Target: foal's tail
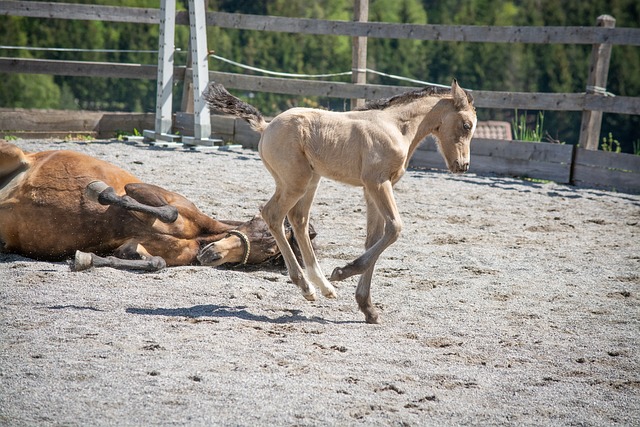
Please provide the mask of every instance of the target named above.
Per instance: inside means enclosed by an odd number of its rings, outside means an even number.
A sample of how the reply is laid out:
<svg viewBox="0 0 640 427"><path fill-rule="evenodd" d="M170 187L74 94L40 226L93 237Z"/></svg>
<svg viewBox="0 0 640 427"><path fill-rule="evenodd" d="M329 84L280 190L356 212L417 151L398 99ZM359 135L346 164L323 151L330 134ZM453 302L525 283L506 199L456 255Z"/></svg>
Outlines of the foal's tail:
<svg viewBox="0 0 640 427"><path fill-rule="evenodd" d="M210 82L203 94L203 97L211 110L215 110L239 117L247 121L252 128L258 132L262 133L268 125L261 113L256 108L234 96L225 89L221 83Z"/></svg>

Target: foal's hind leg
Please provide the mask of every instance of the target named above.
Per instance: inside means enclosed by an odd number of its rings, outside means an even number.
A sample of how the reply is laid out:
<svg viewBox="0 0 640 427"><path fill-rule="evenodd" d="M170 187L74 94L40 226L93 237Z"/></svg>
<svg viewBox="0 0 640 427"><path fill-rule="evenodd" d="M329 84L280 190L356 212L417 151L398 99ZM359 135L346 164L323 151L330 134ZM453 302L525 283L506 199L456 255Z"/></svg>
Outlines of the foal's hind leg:
<svg viewBox="0 0 640 427"><path fill-rule="evenodd" d="M373 306L370 294L371 281L375 266L374 264L360 276L355 297L360 309L365 315L366 323L379 324L379 318L376 308ZM369 249L376 242L380 239L384 232L384 220L371 200L367 199L367 235L364 248Z"/></svg>
<svg viewBox="0 0 640 427"><path fill-rule="evenodd" d="M309 214L312 202L320 179L320 175L314 175L307 187L306 193L289 212L288 217L298 243L305 266L305 272L311 283L319 286L324 296L328 298L335 298L337 295L334 287L325 277L317 261L309 236Z"/></svg>

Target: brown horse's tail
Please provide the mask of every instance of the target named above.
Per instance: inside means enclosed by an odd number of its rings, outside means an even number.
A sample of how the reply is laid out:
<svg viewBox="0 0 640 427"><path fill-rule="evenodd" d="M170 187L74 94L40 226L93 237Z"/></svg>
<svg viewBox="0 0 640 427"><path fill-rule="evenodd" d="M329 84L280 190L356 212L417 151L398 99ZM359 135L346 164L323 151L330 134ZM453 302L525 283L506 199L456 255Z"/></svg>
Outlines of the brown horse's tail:
<svg viewBox="0 0 640 427"><path fill-rule="evenodd" d="M247 121L252 128L258 132L262 133L268 125L261 113L253 106L241 100L228 92L221 83L210 82L203 94L203 97L206 101L210 109L239 117Z"/></svg>

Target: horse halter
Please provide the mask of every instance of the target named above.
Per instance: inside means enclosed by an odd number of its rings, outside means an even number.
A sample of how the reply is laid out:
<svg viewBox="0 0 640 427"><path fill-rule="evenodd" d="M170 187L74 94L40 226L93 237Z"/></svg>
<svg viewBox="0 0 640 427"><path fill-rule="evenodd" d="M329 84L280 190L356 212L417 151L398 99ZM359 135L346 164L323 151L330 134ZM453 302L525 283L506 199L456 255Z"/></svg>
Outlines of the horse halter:
<svg viewBox="0 0 640 427"><path fill-rule="evenodd" d="M249 259L251 247L249 239L246 234L238 230L229 230L227 235L234 235L238 236L243 243L244 247L243 257L242 261L239 265L245 265Z"/></svg>
<svg viewBox="0 0 640 427"><path fill-rule="evenodd" d="M249 259L251 246L249 239L244 233L238 230L229 230L225 238L231 236L229 235L234 235L238 236L243 244L243 256L240 265L245 265ZM200 251L201 253L205 251L218 242L214 241L202 247Z"/></svg>

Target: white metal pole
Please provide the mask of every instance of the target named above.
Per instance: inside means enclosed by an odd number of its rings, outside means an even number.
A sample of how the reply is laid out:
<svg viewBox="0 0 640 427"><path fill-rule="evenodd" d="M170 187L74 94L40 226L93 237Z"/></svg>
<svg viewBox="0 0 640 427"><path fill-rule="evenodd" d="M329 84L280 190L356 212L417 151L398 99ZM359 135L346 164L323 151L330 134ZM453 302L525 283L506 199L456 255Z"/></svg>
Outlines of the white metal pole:
<svg viewBox="0 0 640 427"><path fill-rule="evenodd" d="M154 131L144 131L144 135L145 139L152 139L170 141L178 140L180 136L171 135L172 125L172 103L173 73L175 42L175 26L176 0L161 0L160 13L159 45L158 58L157 91L156 108L155 127Z"/></svg>
<svg viewBox="0 0 640 427"><path fill-rule="evenodd" d="M211 134L210 114L202 94L208 83L208 56L206 26L206 13L204 0L189 0L189 9L190 31L191 42L190 44L192 61L193 77L194 127L194 137L193 142L205 145L211 145L212 141L208 140ZM183 138L184 143L192 143L191 138Z"/></svg>

